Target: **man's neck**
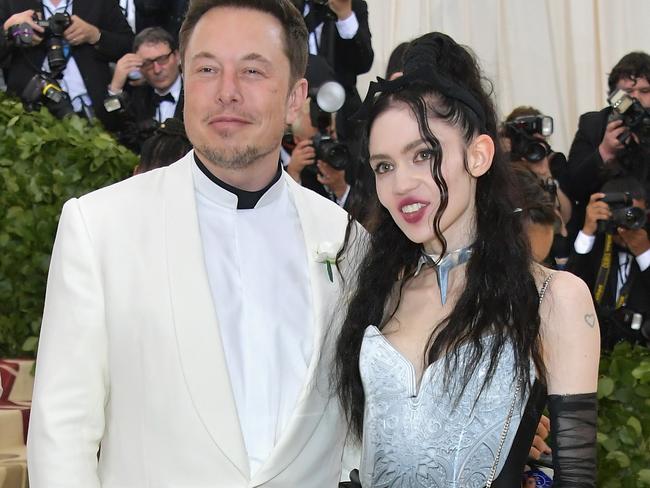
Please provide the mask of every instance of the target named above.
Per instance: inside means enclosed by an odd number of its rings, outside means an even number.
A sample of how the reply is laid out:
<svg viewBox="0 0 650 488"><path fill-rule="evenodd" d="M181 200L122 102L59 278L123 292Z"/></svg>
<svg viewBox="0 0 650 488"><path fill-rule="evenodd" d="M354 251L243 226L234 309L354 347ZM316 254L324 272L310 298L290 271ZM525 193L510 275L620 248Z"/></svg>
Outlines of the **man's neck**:
<svg viewBox="0 0 650 488"><path fill-rule="evenodd" d="M57 7L61 4L63 0L50 0L52 4L56 7Z"/></svg>
<svg viewBox="0 0 650 488"><path fill-rule="evenodd" d="M155 88L154 87L154 92L160 95L166 95L166 94L171 92L173 88L177 81L180 77L180 73L179 73L172 83L166 87L161 89Z"/></svg>
<svg viewBox="0 0 650 488"><path fill-rule="evenodd" d="M245 168L235 169L224 168L214 163L204 154L195 148L197 155L211 173L219 179L227 184L239 189L251 192L259 191L269 185L276 175L278 166L279 156L279 151L274 151L252 163Z"/></svg>

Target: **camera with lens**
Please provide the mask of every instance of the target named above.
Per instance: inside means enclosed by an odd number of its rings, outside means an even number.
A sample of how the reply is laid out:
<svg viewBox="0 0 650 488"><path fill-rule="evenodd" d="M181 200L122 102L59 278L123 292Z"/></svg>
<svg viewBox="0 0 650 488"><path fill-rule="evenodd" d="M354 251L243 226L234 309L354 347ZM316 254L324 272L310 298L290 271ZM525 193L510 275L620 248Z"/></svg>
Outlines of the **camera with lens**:
<svg viewBox="0 0 650 488"><path fill-rule="evenodd" d="M524 159L530 162L536 162L540 161L551 153L551 146L544 140L534 136L540 135L545 137L550 136L553 132L553 120L551 116L537 115L532 115L528 116L520 116L505 124L505 135L511 140L511 160L514 161Z"/></svg>
<svg viewBox="0 0 650 488"><path fill-rule="evenodd" d="M7 32L7 38L14 46L22 48L25 47L29 47L32 45L34 32L32 27L27 23L20 23L22 24L17 24L10 27Z"/></svg>
<svg viewBox="0 0 650 488"><path fill-rule="evenodd" d="M28 110L35 110L41 105L46 106L55 117L62 118L67 115L74 113L70 99L68 95L60 86L56 80L43 74L36 74L28 83L22 92L21 97L25 105Z"/></svg>
<svg viewBox="0 0 650 488"><path fill-rule="evenodd" d="M632 197L629 192L614 192L610 193L605 193L605 196L599 200L607 203L612 214L609 220L598 220L598 232L615 233L618 227L622 227L626 229L639 229L645 226L647 218L645 209L634 206Z"/></svg>
<svg viewBox="0 0 650 488"><path fill-rule="evenodd" d="M631 133L636 135L640 144L646 145L650 145L650 110L644 108L638 100L632 97L623 90L618 88L608 99L608 101L613 110L609 117L608 122L614 120L622 120L625 129L618 137L619 142L626 144L629 142Z"/></svg>
<svg viewBox="0 0 650 488"><path fill-rule="evenodd" d="M312 89L310 95L310 118L312 126L318 129L318 133L311 139L316 153L316 159L324 161L335 169L340 170L344 169L348 166L350 159L350 151L346 145L333 139L329 134L332 126L332 114L337 111L343 106L345 99L345 90L340 84L334 81L328 81L316 89Z"/></svg>
<svg viewBox="0 0 650 488"><path fill-rule="evenodd" d="M348 147L344 144L333 139L329 136L319 132L319 133L311 139L315 150L317 160L322 160L337 170L343 170L348 166L350 158L350 153Z"/></svg>
<svg viewBox="0 0 650 488"><path fill-rule="evenodd" d="M33 19L35 23L44 29L43 35L46 43L47 58L51 73L56 77L63 71L67 63L63 44L64 40L63 36L64 32L71 24L71 17L66 13L56 13L46 20L40 19L38 16L34 15Z"/></svg>
<svg viewBox="0 0 650 488"><path fill-rule="evenodd" d="M58 37L62 38L66 29L71 25L71 17L66 13L57 12L47 19L45 20L40 18L36 15L33 16L33 19L36 24L44 29L43 35L45 38L52 37Z"/></svg>

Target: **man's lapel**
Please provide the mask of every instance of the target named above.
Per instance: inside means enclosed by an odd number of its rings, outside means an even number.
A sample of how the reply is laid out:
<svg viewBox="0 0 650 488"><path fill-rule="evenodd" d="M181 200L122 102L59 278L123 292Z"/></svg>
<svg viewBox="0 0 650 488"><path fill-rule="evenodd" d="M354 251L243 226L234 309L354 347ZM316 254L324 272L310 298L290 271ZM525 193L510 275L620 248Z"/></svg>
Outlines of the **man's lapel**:
<svg viewBox="0 0 650 488"><path fill-rule="evenodd" d="M318 54L325 58L330 66L334 69L335 57L334 48L335 34L334 29L336 29L335 21L331 19L327 18L323 23L320 39Z"/></svg>
<svg viewBox="0 0 650 488"><path fill-rule="evenodd" d="M285 174L293 200L298 212L303 232L308 257L312 297L314 324L314 346L305 382L293 415L269 457L252 479L252 485L257 486L278 475L297 457L312 436L322 417L329 401L337 401L330 398L331 394L327 383L329 371L323 363L329 360L329 354L322 352L323 343L332 340L326 334L331 318L332 308L338 296L340 282L335 269L333 271L333 282L329 279L325 263L316 261L316 252L318 245L324 242L329 233L330 237L335 231L324 225L306 197L308 190L303 189Z"/></svg>
<svg viewBox="0 0 650 488"><path fill-rule="evenodd" d="M188 390L198 415L217 446L241 473L245 480L249 479L250 471L232 390L206 270L198 221L192 177L193 151L170 167L164 183L167 257L168 261L170 295L179 354Z"/></svg>

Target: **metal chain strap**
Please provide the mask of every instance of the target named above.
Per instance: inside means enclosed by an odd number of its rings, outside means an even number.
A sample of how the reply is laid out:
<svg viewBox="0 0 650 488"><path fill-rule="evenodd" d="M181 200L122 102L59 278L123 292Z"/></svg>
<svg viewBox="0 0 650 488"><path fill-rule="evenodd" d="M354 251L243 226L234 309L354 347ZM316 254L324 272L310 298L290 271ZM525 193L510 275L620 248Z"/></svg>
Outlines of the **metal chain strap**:
<svg viewBox="0 0 650 488"><path fill-rule="evenodd" d="M514 410L515 405L521 386L521 381L517 386L512 403L511 404L500 438L500 443L486 484L486 488L490 488L494 479L500 456L509 428ZM539 303L541 304L551 279L554 273L550 273L544 281L539 292Z"/></svg>
<svg viewBox="0 0 650 488"><path fill-rule="evenodd" d="M499 446L486 484L486 488L490 488L494 479L496 472L502 449L505 442L511 421L515 406L517 400L521 385L521 383L518 383L510 407L507 417L505 421L503 429L501 433Z"/></svg>

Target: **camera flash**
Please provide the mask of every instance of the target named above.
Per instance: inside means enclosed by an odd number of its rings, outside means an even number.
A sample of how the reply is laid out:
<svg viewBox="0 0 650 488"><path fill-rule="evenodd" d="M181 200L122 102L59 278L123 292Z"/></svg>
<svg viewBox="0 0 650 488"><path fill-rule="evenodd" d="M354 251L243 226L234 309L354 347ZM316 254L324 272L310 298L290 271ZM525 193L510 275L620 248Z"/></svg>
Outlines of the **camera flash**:
<svg viewBox="0 0 650 488"><path fill-rule="evenodd" d="M546 137L552 135L553 131L553 121L552 117L548 116L543 116L541 119L541 134Z"/></svg>

